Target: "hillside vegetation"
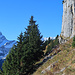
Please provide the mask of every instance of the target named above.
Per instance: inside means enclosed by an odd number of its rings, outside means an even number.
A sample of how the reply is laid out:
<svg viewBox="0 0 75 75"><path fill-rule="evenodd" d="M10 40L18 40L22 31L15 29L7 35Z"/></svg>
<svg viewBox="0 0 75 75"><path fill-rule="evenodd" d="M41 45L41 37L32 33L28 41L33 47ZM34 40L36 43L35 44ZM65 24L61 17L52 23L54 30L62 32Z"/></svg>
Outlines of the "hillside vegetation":
<svg viewBox="0 0 75 75"><path fill-rule="evenodd" d="M72 40L74 39L70 39L70 40L63 44L59 44L61 45L55 47L52 51L53 52L49 54L48 57L50 56L51 57L52 55L52 58L48 59L44 64L37 69L35 73L32 74L35 75L75 75L75 48L72 47Z"/></svg>

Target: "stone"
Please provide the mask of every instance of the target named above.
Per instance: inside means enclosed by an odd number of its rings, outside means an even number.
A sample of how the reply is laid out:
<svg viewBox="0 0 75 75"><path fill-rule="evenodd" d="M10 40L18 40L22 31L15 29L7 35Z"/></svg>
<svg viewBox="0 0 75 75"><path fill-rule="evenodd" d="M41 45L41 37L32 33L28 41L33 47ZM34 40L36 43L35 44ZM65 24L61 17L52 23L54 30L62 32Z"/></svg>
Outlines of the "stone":
<svg viewBox="0 0 75 75"><path fill-rule="evenodd" d="M65 37L63 38L73 37L75 34L75 7L74 3L75 5L75 0L64 0L63 3L63 12L62 21L62 25L61 36Z"/></svg>

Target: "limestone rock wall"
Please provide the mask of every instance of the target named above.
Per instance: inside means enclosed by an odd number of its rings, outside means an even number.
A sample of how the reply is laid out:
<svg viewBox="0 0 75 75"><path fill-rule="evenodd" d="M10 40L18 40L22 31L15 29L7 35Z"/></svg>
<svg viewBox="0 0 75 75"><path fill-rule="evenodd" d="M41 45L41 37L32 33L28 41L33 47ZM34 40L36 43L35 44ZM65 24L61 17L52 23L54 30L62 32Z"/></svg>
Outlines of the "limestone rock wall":
<svg viewBox="0 0 75 75"><path fill-rule="evenodd" d="M63 11L62 24L61 36L65 37L65 38L73 36L73 31L74 33L73 28L73 21L74 9L73 10L74 6L74 0L64 0L63 3Z"/></svg>

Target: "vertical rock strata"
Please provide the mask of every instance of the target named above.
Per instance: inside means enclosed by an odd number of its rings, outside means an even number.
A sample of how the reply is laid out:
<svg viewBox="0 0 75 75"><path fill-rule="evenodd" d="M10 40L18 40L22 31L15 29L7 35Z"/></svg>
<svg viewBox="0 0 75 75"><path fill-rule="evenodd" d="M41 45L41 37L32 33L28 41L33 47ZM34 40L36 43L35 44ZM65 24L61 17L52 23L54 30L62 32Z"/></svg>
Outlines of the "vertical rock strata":
<svg viewBox="0 0 75 75"><path fill-rule="evenodd" d="M74 22L74 0L63 0L63 11L62 24L61 36L65 37L63 38L73 37L75 35Z"/></svg>

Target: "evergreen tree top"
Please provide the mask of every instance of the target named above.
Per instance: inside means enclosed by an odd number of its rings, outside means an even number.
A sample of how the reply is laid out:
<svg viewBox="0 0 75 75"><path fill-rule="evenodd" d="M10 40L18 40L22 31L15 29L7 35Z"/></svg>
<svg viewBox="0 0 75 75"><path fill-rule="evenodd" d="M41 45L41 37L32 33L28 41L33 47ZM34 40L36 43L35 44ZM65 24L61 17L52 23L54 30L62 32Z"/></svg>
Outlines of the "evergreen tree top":
<svg viewBox="0 0 75 75"><path fill-rule="evenodd" d="M29 23L30 24L32 24L36 22L36 21L33 20L33 16L31 16Z"/></svg>

